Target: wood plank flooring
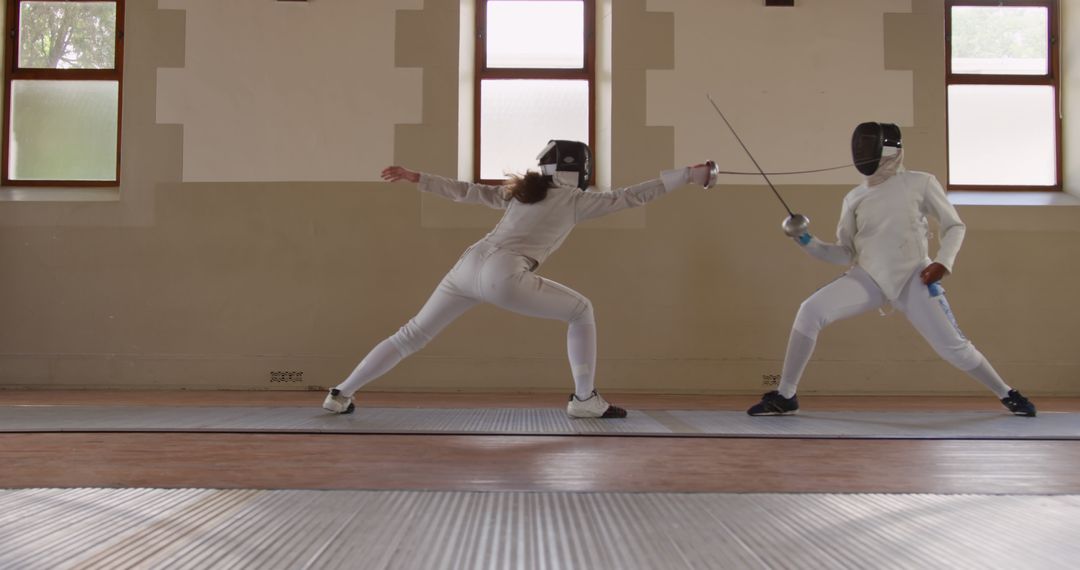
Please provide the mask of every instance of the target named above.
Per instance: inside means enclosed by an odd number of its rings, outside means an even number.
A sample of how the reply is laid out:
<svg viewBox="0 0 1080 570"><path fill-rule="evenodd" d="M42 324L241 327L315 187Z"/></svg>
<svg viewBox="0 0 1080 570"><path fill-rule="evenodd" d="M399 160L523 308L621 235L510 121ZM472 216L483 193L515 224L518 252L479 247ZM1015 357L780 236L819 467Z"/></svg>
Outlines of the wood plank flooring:
<svg viewBox="0 0 1080 570"><path fill-rule="evenodd" d="M1011 494L1080 493L1080 442L1044 441L933 441L757 440L635 437L338 435L202 434L116 434L0 434L0 487L189 487L284 489L371 489L513 491L970 493ZM48 392L48 404L233 405L320 405L322 394L309 392ZM372 393L361 398L360 406L491 407L562 405L562 396L550 394L510 395ZM994 410L1001 406L991 398L841 398L802 397L804 409ZM643 395L613 395L610 400L638 409L744 409L755 397ZM44 391L0 391L0 405L41 404ZM1080 411L1079 398L1036 398L1041 411Z"/></svg>

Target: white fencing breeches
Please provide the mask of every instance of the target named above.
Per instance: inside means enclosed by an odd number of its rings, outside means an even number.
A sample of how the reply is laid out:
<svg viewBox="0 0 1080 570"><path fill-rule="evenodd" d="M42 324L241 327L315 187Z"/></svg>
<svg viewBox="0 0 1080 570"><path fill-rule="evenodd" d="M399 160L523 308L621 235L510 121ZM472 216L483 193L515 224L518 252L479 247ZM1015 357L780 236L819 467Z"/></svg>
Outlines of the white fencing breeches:
<svg viewBox="0 0 1080 570"><path fill-rule="evenodd" d="M338 388L346 395L351 395L362 386L387 372L402 359L422 349L448 325L475 305L485 302L519 314L535 317L561 320L568 323L567 344L571 368L575 382L575 393L585 399L593 390L596 355L596 331L592 304L586 297L570 288L532 273L535 263L530 258L483 243L478 243L469 248L439 284L419 313L393 335L375 347Z"/></svg>
<svg viewBox="0 0 1080 570"><path fill-rule="evenodd" d="M794 394L800 378L813 350L819 332L826 326L838 320L851 317L883 306L887 300L879 287L865 270L855 267L831 283L820 289L803 302L795 319L781 378L779 392L787 398ZM904 314L912 325L941 357L959 369L970 374L1002 397L1009 389L997 374L972 374L975 370L989 367L985 358L961 332L940 286L934 291L920 280L921 267L912 274L898 298L892 302L893 307Z"/></svg>

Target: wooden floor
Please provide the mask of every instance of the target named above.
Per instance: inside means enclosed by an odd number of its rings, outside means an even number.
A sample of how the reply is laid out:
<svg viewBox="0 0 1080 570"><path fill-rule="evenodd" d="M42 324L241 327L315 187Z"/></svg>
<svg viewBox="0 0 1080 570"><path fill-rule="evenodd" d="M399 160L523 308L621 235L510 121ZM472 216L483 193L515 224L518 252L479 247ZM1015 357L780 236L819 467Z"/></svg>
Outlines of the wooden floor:
<svg viewBox="0 0 1080 570"><path fill-rule="evenodd" d="M1080 493L1080 441L821 440L547 436L451 436L306 434L50 434L0 434L0 487L166 487L289 489L362 489L518 491L968 493L1013 494ZM0 405L79 404L319 406L323 394L311 392L68 392L0 391ZM562 407L564 396L547 394L511 395L373 393L364 395L359 406L458 407ZM806 410L1002 410L994 398L819 397L799 397ZM754 402L755 397L614 395L608 399L631 408L741 410ZM1041 412L1080 411L1080 398L1033 398Z"/></svg>

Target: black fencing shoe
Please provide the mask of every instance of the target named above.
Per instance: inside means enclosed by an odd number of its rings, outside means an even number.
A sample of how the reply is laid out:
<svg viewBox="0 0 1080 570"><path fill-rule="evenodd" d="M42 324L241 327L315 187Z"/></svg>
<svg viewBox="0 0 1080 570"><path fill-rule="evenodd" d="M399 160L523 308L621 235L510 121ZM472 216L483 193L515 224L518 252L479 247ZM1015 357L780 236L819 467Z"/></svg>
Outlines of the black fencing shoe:
<svg viewBox="0 0 1080 570"><path fill-rule="evenodd" d="M799 407L797 395L794 395L790 398L786 398L780 395L778 391L771 391L764 394L761 401L748 409L747 414L752 416L773 415L787 415L797 413Z"/></svg>
<svg viewBox="0 0 1080 570"><path fill-rule="evenodd" d="M352 397L344 396L339 389L334 388L330 390L323 404L323 408L329 411L340 414L348 414L353 412L355 408Z"/></svg>
<svg viewBox="0 0 1080 570"><path fill-rule="evenodd" d="M1025 397L1014 389L1009 391L1006 398L1001 399L1002 404L1011 412L1015 415L1029 417L1036 417L1036 407Z"/></svg>
<svg viewBox="0 0 1080 570"><path fill-rule="evenodd" d="M570 417L577 418L600 418L604 419L615 418L624 418L628 415L625 409L610 404L594 390L589 397L583 400L579 399L575 394L571 394L569 400L567 407L567 413Z"/></svg>

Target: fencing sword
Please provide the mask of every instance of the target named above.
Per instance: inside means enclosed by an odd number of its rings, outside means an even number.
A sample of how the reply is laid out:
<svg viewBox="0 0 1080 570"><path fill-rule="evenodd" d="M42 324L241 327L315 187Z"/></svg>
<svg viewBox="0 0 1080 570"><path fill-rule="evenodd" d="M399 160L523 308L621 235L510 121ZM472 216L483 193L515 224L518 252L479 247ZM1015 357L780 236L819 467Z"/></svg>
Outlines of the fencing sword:
<svg viewBox="0 0 1080 570"><path fill-rule="evenodd" d="M782 223L782 228L785 234L791 237L797 237L807 233L810 219L802 214L793 213L789 206L777 190L732 126L710 95L706 94L711 105L732 133L735 138L751 160L774 194L788 213L788 217ZM710 168L710 175L718 171L714 163Z"/></svg>
<svg viewBox="0 0 1080 570"><path fill-rule="evenodd" d="M880 159L867 159L869 160L860 161L836 166L803 170L781 171L766 172L767 175L773 176L792 175L818 173L851 168L864 164L880 163ZM718 175L735 175L758 176L762 173L755 171L727 171L718 169L714 171Z"/></svg>

